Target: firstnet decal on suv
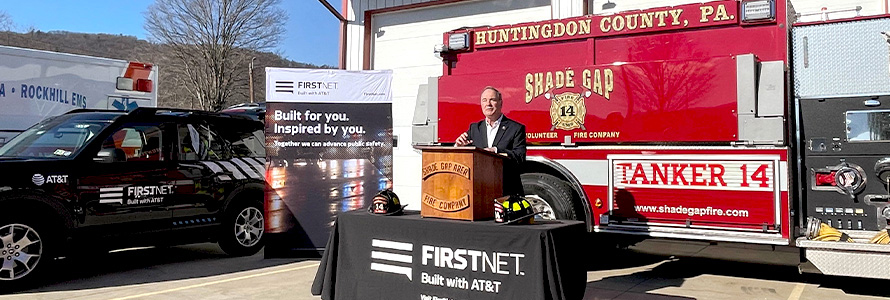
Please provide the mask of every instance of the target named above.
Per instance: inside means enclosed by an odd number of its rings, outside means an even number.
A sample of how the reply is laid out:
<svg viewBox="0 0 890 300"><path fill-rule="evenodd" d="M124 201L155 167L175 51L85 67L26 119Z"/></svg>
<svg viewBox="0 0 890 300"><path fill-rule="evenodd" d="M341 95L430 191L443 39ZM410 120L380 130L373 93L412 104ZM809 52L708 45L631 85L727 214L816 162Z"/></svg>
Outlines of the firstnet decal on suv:
<svg viewBox="0 0 890 300"><path fill-rule="evenodd" d="M55 257L71 256L67 249L93 249L101 251L124 247L179 244L207 241L217 241L223 250L232 255L251 255L263 247L264 221L262 202L265 188L265 154L263 124L245 117L188 110L140 108L130 112L78 110L40 122L0 147L0 240L4 244L0 256L0 289L34 280Z"/></svg>

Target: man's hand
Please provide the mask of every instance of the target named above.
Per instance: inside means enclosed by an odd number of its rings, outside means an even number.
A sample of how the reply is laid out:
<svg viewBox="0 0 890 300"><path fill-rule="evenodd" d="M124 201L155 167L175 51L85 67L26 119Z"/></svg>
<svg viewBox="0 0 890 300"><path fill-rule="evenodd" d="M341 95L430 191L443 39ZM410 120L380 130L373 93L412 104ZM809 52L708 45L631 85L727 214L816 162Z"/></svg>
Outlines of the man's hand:
<svg viewBox="0 0 890 300"><path fill-rule="evenodd" d="M495 147L486 147L488 148L484 148L484 150L495 153L497 153L497 148Z"/></svg>
<svg viewBox="0 0 890 300"><path fill-rule="evenodd" d="M455 146L460 147L469 145L473 141L468 139L468 134L467 132L463 132L456 140L455 142Z"/></svg>

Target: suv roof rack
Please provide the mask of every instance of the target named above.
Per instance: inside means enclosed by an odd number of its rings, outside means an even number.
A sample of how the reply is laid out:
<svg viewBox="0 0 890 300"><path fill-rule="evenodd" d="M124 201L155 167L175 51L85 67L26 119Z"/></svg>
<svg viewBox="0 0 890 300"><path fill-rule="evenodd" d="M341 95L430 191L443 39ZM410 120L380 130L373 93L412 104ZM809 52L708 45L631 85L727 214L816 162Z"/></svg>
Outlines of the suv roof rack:
<svg viewBox="0 0 890 300"><path fill-rule="evenodd" d="M207 111L199 110L175 108L144 107L139 107L128 113L131 115L163 115L186 116L196 115L197 116L217 117L234 119L253 120L248 117Z"/></svg>
<svg viewBox="0 0 890 300"><path fill-rule="evenodd" d="M63 114L83 113L84 112L96 112L117 113L127 113L127 111L116 110L106 109L84 109L80 108L82 109L76 109L69 111Z"/></svg>

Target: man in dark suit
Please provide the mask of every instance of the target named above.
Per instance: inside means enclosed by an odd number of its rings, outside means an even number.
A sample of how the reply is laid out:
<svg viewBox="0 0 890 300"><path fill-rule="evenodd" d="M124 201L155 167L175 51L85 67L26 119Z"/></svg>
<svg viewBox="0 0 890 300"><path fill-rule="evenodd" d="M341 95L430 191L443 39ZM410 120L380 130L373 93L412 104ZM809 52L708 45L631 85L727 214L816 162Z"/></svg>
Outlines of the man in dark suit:
<svg viewBox="0 0 890 300"><path fill-rule="evenodd" d="M526 133L524 125L508 118L502 112L503 100L500 92L493 87L489 86L483 89L481 96L481 108L485 117L482 121L471 124L467 132L462 133L456 140L455 146L466 146L470 145L507 156L510 159L504 160L504 195L524 195L519 174L519 168L526 158Z"/></svg>

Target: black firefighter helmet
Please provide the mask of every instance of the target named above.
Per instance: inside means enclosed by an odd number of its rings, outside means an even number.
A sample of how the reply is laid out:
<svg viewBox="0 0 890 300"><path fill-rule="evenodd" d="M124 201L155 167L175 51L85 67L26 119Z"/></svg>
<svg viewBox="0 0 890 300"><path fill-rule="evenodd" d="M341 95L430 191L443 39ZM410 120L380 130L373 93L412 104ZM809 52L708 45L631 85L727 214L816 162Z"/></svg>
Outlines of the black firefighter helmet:
<svg viewBox="0 0 890 300"><path fill-rule="evenodd" d="M515 195L498 198L494 200L495 220L498 223L503 223L504 225L513 224L532 224L535 215L537 214L532 206L525 198Z"/></svg>
<svg viewBox="0 0 890 300"><path fill-rule="evenodd" d="M381 191L374 197L372 202L368 209L368 213L383 215L401 215L403 212L403 208L408 205L401 205L398 196L392 191L388 189Z"/></svg>

